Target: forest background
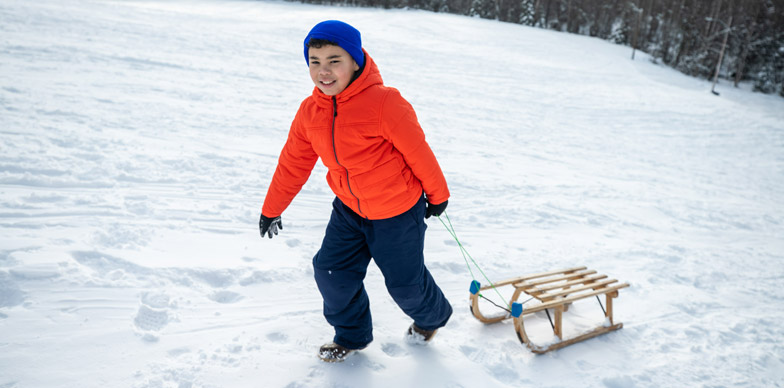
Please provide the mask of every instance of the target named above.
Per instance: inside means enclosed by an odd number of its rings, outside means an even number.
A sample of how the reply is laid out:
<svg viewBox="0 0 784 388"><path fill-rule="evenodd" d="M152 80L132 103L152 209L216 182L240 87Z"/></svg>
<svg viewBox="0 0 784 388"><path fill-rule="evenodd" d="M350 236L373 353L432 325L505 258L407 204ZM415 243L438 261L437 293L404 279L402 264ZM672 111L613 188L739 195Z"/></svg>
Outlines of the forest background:
<svg viewBox="0 0 784 388"><path fill-rule="evenodd" d="M394 8L410 8L478 17L597 37L632 47L632 59L636 49L650 54L654 61L663 63L691 76L731 82L736 87L746 80L756 92L784 94L784 0L510 0L299 0L304 3Z"/></svg>

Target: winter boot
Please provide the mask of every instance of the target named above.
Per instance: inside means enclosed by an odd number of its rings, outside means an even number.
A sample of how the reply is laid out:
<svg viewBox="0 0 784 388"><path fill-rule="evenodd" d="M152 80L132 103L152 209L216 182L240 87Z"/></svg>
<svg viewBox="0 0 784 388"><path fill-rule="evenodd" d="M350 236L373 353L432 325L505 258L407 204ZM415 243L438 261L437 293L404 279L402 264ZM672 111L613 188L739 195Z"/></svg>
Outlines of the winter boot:
<svg viewBox="0 0 784 388"><path fill-rule="evenodd" d="M341 362L345 360L349 355L357 350L362 350L360 349L349 349L342 346L333 342L324 345L320 347L319 353L319 357L322 361L327 362Z"/></svg>
<svg viewBox="0 0 784 388"><path fill-rule="evenodd" d="M437 329L432 331L424 330L420 328L414 323L412 323L407 332L407 340L412 343L419 344L424 344L428 342L433 338L437 331Z"/></svg>

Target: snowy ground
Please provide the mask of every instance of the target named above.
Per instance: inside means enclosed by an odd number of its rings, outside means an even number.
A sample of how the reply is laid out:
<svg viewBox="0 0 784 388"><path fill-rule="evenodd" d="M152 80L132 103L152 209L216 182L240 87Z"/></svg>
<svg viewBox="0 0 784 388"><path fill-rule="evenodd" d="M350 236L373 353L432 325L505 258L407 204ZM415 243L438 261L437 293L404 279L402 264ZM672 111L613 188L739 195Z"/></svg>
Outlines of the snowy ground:
<svg viewBox="0 0 784 388"><path fill-rule="evenodd" d="M711 84L651 63L644 55L596 39L483 20L425 12L308 6L292 3L236 1L110 1L1 0L0 13L0 387L612 387L784 387L784 100L718 84L720 98L709 93ZM257 229L258 213L295 109L312 88L301 52L301 40L314 23L331 17L346 20L359 28L385 79L412 102L453 191L448 212L461 240L492 280L582 264L632 284L616 299L615 314L625 329L543 356L534 356L519 343L509 322L484 326L467 313L469 274L456 245L439 222L431 218L426 251L429 268L455 307L453 319L426 348L405 343L402 336L409 322L386 293L379 271L372 265L367 280L375 324L375 343L342 365L323 364L315 350L333 334L323 318L309 260L320 244L332 200L321 165L283 217L285 229L277 239L260 240ZM602 323L600 307L588 301L569 310L575 325ZM553 339L545 318L533 317L533 334L544 342Z"/></svg>

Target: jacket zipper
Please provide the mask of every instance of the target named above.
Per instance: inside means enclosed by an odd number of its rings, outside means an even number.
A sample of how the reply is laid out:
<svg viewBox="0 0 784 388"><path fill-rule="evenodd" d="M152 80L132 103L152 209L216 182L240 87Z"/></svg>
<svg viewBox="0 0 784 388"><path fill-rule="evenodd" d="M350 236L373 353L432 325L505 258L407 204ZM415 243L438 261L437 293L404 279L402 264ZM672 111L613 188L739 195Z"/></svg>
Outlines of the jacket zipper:
<svg viewBox="0 0 784 388"><path fill-rule="evenodd" d="M349 181L349 174L348 169L341 164L338 159L336 147L335 134L335 125L337 114L337 104L336 97L332 96L333 108L332 131L333 154L334 153L336 163L345 170L346 176L346 183L352 196L357 200L357 208L360 214L359 215L366 218L362 213L359 198L354 194Z"/></svg>

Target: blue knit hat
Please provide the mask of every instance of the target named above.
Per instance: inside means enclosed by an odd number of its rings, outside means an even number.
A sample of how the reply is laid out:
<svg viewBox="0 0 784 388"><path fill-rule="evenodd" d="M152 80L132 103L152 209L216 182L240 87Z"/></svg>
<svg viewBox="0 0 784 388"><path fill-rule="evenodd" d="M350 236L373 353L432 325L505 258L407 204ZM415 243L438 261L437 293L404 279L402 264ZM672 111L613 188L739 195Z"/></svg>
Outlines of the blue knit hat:
<svg viewBox="0 0 784 388"><path fill-rule="evenodd" d="M319 23L311 29L304 41L304 54L307 64L309 65L309 51L308 44L311 39L321 39L336 43L342 48L350 54L360 68L364 65L365 58L362 50L361 37L360 32L349 24L335 20L328 20Z"/></svg>

